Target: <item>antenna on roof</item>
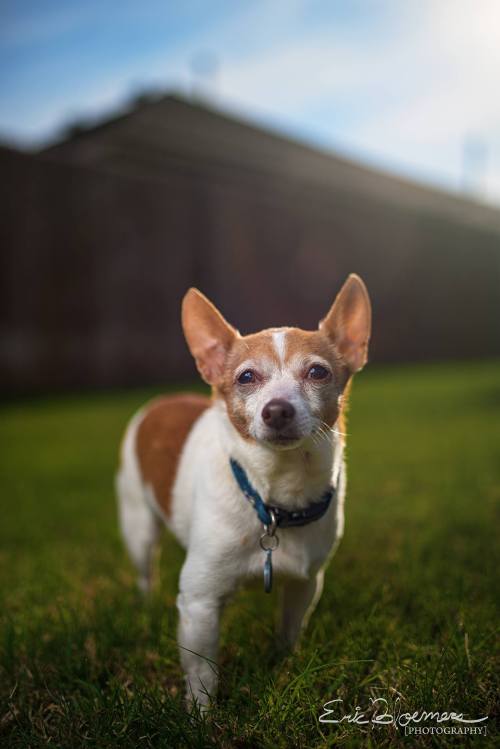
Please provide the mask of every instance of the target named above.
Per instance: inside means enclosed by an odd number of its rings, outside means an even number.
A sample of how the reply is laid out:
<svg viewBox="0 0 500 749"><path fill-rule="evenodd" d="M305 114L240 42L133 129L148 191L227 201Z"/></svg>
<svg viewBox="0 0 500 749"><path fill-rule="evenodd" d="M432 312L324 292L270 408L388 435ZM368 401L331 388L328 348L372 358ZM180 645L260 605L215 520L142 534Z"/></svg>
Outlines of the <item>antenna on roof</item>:
<svg viewBox="0 0 500 749"><path fill-rule="evenodd" d="M211 99L215 98L219 68L219 63L217 55L212 50L200 50L191 57L190 64L190 69L192 77L191 92L193 99Z"/></svg>
<svg viewBox="0 0 500 749"><path fill-rule="evenodd" d="M462 190L470 195L482 196L484 185L484 178L487 166L488 149L486 143L482 137L476 134L468 133L463 141L462 164Z"/></svg>

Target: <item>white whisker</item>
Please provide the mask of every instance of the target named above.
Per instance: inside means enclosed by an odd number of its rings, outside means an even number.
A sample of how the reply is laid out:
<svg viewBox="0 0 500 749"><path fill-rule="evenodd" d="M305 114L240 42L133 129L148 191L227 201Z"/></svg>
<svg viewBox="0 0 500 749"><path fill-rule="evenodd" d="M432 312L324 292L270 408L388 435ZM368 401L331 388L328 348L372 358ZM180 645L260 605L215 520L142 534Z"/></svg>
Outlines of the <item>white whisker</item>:
<svg viewBox="0 0 500 749"><path fill-rule="evenodd" d="M321 420L321 424L328 430L334 434L338 436L348 437L347 433L341 432L334 426L330 427L326 422L322 421Z"/></svg>

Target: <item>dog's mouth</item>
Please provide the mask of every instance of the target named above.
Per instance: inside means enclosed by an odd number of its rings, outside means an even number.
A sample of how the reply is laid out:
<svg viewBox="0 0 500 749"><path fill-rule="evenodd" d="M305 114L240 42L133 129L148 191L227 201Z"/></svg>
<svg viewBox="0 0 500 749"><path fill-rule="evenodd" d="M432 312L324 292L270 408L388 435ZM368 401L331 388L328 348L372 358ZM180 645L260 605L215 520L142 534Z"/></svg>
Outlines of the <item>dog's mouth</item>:
<svg viewBox="0 0 500 749"><path fill-rule="evenodd" d="M297 435L281 435L279 434L275 436L270 438L268 440L277 444L288 444L299 441L301 438Z"/></svg>
<svg viewBox="0 0 500 749"><path fill-rule="evenodd" d="M278 450L287 450L299 447L306 440L311 436L312 426L304 419L295 419L292 423L286 424L277 428L268 427L262 424L257 425L254 434L254 438L260 443L270 448Z"/></svg>
<svg viewBox="0 0 500 749"><path fill-rule="evenodd" d="M278 449L290 449L296 447L301 444L306 435L300 435L296 433L277 433L267 435L262 441L271 447Z"/></svg>

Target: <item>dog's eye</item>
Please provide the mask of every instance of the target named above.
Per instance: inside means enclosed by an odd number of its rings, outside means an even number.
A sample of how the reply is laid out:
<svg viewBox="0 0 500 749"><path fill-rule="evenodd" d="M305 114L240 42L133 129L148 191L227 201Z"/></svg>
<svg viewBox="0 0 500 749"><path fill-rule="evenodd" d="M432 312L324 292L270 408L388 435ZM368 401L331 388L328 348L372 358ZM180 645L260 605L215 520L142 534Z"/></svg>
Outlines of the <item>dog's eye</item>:
<svg viewBox="0 0 500 749"><path fill-rule="evenodd" d="M308 378L315 380L324 380L329 376L329 372L326 368L319 364L315 364L309 369L308 374Z"/></svg>
<svg viewBox="0 0 500 749"><path fill-rule="evenodd" d="M240 374L237 379L238 383L243 385L248 384L254 383L256 381L256 377L255 373L251 370L246 370Z"/></svg>

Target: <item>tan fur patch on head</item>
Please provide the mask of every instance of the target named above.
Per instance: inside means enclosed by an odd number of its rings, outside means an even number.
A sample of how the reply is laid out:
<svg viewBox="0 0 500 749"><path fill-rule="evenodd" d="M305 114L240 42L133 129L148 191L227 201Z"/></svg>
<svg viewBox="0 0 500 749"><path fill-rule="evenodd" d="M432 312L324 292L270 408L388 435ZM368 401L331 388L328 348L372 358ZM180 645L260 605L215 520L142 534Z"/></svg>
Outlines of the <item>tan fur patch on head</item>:
<svg viewBox="0 0 500 749"><path fill-rule="evenodd" d="M327 363L332 373L332 377L330 383L321 386L318 393L322 406L321 420L331 427L336 423L339 416L339 398L342 394L347 384L350 374L348 368L336 347L329 337L320 330L316 331L306 331L299 329L291 329L287 337L287 343L285 359L285 364L302 361L303 372L314 363Z"/></svg>
<svg viewBox="0 0 500 749"><path fill-rule="evenodd" d="M271 378L279 375L293 378L297 385L302 391L302 396L308 403L312 401L319 412L312 415L331 428L339 417L339 398L349 378L349 370L328 335L322 331L306 331L296 328L268 329L259 333L241 337L235 340L227 357L225 375L222 383L215 393L225 400L229 418L240 434L246 439L250 438L249 416L245 401L247 395L257 388L261 387ZM308 370L315 363L324 364L331 373L328 383L314 383L307 379ZM255 370L260 380L254 385L247 386L243 391L237 384L237 377L247 369ZM312 399L311 388L314 392Z"/></svg>
<svg viewBox="0 0 500 749"><path fill-rule="evenodd" d="M321 432L325 437L341 415L344 391L352 375L366 364L371 330L371 303L365 284L357 274L350 274L316 331L306 331L296 328L273 328L244 337L228 323L217 309L199 290L191 288L183 299L182 318L184 333L201 375L212 387L215 396L225 401L230 421L243 437L287 449L299 446L303 440Z"/></svg>
<svg viewBox="0 0 500 749"><path fill-rule="evenodd" d="M216 390L216 394L225 399L229 417L234 426L245 439L250 438L248 420L244 402L241 398L235 397L235 382L237 377L245 367L248 362L248 368L252 366L266 369L279 366L279 357L273 344L272 331L265 330L259 333L247 335L235 340L227 358L225 375L222 383Z"/></svg>

